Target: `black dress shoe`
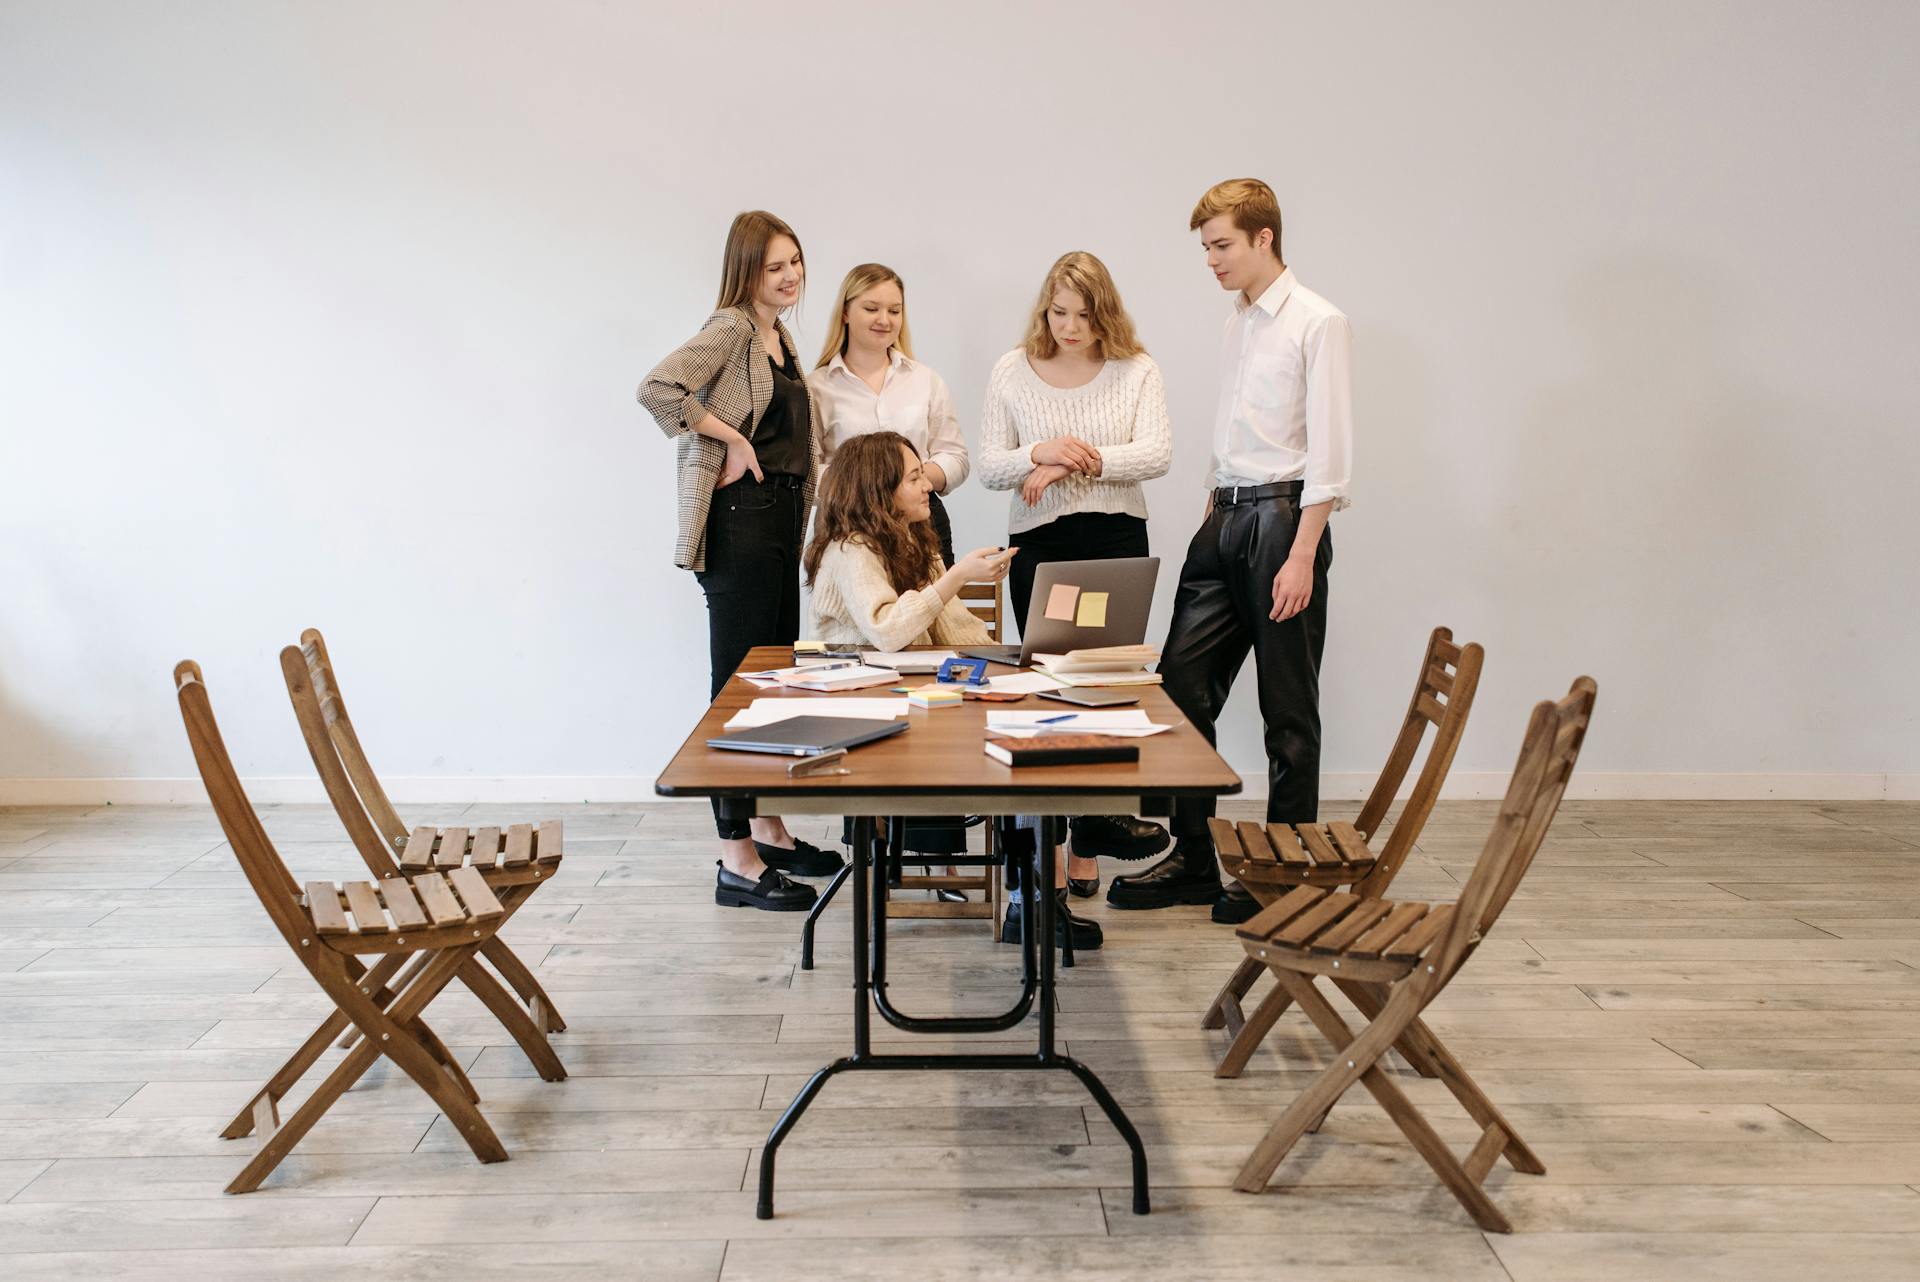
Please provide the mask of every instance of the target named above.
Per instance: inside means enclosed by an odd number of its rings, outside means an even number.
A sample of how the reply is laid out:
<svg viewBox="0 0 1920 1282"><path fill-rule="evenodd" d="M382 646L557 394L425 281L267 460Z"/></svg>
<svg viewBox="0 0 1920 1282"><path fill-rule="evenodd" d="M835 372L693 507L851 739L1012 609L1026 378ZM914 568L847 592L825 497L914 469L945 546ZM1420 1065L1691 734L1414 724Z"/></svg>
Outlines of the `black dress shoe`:
<svg viewBox="0 0 1920 1282"><path fill-rule="evenodd" d="M1260 904L1240 883L1234 881L1228 883L1214 903L1211 912L1211 919L1214 923L1237 925L1250 919L1260 911Z"/></svg>
<svg viewBox="0 0 1920 1282"><path fill-rule="evenodd" d="M754 840L754 846L761 859L768 867L793 876L808 877L825 877L837 874L844 865L839 856L796 837L794 848L788 849Z"/></svg>
<svg viewBox="0 0 1920 1282"><path fill-rule="evenodd" d="M1070 876L1067 881L1067 887L1073 896L1080 898L1092 898L1097 894L1102 883L1101 877L1097 874L1091 878L1074 878Z"/></svg>
<svg viewBox="0 0 1920 1282"><path fill-rule="evenodd" d="M1103 931L1099 923L1074 916L1068 909L1066 896L1057 889L1055 893L1055 945L1065 947L1068 929L1072 931L1072 947L1076 952L1100 949L1103 942ZM1001 942L1018 944L1024 941L1022 902L1017 896L1010 901L1002 927ZM1039 905L1036 901L1035 910L1039 912Z"/></svg>
<svg viewBox="0 0 1920 1282"><path fill-rule="evenodd" d="M805 911L812 907L818 894L812 887L791 881L780 871L770 867L756 880L733 873L721 864L717 876L715 902L721 906L745 907L778 912Z"/></svg>
<svg viewBox="0 0 1920 1282"><path fill-rule="evenodd" d="M1150 858L1166 849L1171 839L1167 829L1158 824L1131 816L1079 816L1071 820L1070 827L1074 852L1087 857L1108 857L1128 861Z"/></svg>
<svg viewBox="0 0 1920 1282"><path fill-rule="evenodd" d="M1214 853L1198 843L1183 843L1164 859L1138 875L1117 877L1108 890L1107 901L1117 909L1154 909L1183 904L1212 904L1220 897L1222 889Z"/></svg>

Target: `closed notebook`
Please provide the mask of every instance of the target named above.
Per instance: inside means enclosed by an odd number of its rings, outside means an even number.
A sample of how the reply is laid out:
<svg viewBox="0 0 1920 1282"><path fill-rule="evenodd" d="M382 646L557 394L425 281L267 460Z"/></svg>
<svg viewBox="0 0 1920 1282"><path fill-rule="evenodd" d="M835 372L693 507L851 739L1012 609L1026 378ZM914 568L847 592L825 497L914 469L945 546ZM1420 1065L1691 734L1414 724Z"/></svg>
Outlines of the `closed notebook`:
<svg viewBox="0 0 1920 1282"><path fill-rule="evenodd" d="M1139 747L1136 741L1107 735L1053 733L1030 739L987 739L983 745L986 755L1009 766L1055 765L1138 761Z"/></svg>

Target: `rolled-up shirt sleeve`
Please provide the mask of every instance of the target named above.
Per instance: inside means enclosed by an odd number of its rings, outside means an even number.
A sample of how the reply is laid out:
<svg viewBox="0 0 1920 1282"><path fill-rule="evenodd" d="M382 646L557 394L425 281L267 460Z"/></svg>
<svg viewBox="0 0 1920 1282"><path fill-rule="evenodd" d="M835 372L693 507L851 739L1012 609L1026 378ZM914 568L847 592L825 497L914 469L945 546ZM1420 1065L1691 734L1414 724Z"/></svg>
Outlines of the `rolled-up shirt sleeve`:
<svg viewBox="0 0 1920 1282"><path fill-rule="evenodd" d="M1350 506L1349 489L1352 459L1352 329L1346 316L1333 314L1307 332L1304 353L1306 366L1305 426L1307 441L1301 506L1311 506L1331 501L1336 511Z"/></svg>

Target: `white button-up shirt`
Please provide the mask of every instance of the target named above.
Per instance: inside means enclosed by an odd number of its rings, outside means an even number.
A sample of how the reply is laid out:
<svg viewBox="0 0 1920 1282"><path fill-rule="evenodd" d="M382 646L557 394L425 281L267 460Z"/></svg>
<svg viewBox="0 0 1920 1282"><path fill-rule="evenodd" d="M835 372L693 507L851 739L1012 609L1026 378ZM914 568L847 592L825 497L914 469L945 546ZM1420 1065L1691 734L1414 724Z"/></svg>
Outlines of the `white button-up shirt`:
<svg viewBox="0 0 1920 1282"><path fill-rule="evenodd" d="M971 471L967 449L946 383L933 369L894 350L878 394L836 354L827 365L811 370L807 380L814 391L824 429L823 458L828 466L838 445L852 437L884 430L898 433L912 444L925 462L938 463L946 478L943 496L961 484Z"/></svg>
<svg viewBox="0 0 1920 1282"><path fill-rule="evenodd" d="M1351 360L1352 336L1350 320L1327 300L1299 285L1288 268L1251 305L1241 295L1225 327L1222 384L1214 433L1213 485L1220 487L1303 480L1302 507L1332 501L1336 510L1347 506L1352 452Z"/></svg>

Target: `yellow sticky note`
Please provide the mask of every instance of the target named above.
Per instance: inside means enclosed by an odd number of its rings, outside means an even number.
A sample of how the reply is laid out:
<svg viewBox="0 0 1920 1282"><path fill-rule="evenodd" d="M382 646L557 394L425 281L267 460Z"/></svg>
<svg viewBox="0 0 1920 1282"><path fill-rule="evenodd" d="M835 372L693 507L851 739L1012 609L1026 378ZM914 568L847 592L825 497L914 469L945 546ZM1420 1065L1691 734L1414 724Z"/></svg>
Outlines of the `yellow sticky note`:
<svg viewBox="0 0 1920 1282"><path fill-rule="evenodd" d="M1045 611L1045 618L1059 621L1072 622L1075 616L1075 605L1079 592L1078 586L1058 584L1051 588Z"/></svg>
<svg viewBox="0 0 1920 1282"><path fill-rule="evenodd" d="M1085 592L1080 595L1075 623L1082 627L1099 627L1105 625L1109 593L1100 592Z"/></svg>

